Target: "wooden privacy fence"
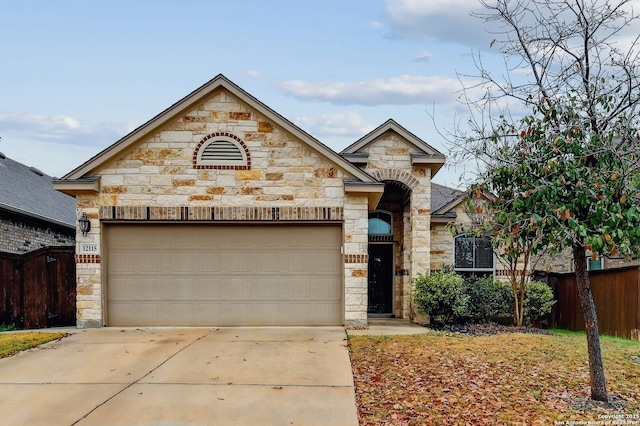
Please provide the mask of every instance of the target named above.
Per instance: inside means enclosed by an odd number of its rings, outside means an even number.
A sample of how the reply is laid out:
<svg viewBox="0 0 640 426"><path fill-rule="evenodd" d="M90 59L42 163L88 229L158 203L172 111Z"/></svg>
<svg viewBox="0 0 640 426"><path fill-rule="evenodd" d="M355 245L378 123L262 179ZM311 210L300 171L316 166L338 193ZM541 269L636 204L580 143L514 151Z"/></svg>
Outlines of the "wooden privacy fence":
<svg viewBox="0 0 640 426"><path fill-rule="evenodd" d="M15 324L17 328L30 329L61 326L75 325L76 315L75 252L75 247L48 247L21 255L0 252L0 324Z"/></svg>
<svg viewBox="0 0 640 426"><path fill-rule="evenodd" d="M638 266L589 272L591 287L598 317L599 333L608 335L640 340L640 270ZM548 273L548 282L554 292L557 302L551 314L550 324L551 328L561 328L578 331L584 331L584 321L576 286L576 279L575 274L562 274Z"/></svg>

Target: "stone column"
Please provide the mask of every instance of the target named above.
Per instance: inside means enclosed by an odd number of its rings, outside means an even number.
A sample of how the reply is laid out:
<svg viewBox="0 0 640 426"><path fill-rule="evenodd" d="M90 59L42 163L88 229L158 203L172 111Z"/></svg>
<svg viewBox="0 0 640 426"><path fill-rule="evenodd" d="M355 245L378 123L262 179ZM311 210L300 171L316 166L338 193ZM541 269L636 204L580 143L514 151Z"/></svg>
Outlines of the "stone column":
<svg viewBox="0 0 640 426"><path fill-rule="evenodd" d="M101 249L101 232L98 208L94 206L94 197L83 197L79 195L77 199L77 214L78 218L84 211L90 220L91 226L89 233L84 237L78 228L76 236L76 320L77 328L87 328L102 327L104 324L102 280Z"/></svg>
<svg viewBox="0 0 640 426"><path fill-rule="evenodd" d="M367 325L368 259L368 202L367 197L347 195L345 199L344 210L344 280L345 325L360 326Z"/></svg>
<svg viewBox="0 0 640 426"><path fill-rule="evenodd" d="M430 269L430 233L431 203L430 169L426 169L425 176L420 178L420 184L413 189L411 193L411 214L410 218L411 246L410 250L411 255L409 276L411 289L410 294L413 295L413 280L421 273L429 273ZM410 296L405 299L410 303Z"/></svg>

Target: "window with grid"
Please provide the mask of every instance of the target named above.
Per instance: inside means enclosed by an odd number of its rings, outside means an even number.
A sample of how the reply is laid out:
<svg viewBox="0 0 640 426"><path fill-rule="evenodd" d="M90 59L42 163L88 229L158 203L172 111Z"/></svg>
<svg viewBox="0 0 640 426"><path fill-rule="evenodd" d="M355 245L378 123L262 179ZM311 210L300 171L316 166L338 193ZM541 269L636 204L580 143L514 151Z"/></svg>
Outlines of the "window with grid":
<svg viewBox="0 0 640 426"><path fill-rule="evenodd" d="M494 256L492 244L490 238L479 238L464 236L455 236L454 243L454 267L455 271L468 275L492 275L494 272Z"/></svg>

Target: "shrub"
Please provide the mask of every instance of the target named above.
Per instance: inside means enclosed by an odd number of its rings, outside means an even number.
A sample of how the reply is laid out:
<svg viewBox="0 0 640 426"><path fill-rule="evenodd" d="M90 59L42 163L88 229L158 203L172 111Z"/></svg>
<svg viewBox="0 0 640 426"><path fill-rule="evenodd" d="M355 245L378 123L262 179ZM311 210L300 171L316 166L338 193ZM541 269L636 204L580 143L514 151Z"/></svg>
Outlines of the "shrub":
<svg viewBox="0 0 640 426"><path fill-rule="evenodd" d="M414 302L418 311L423 314L429 315L431 322L442 324L448 324L459 320L466 310L469 297L464 294L464 279L453 271L439 271L429 275L425 274L419 274L415 281L415 291Z"/></svg>
<svg viewBox="0 0 640 426"><path fill-rule="evenodd" d="M0 332L9 331L13 331L17 330L16 325L12 323L10 324L0 324Z"/></svg>
<svg viewBox="0 0 640 426"><path fill-rule="evenodd" d="M464 279L464 292L469 298L467 309L463 315L467 321L478 323L488 322L499 317L503 317L510 316L513 309L513 303L511 294L511 290L508 284L497 280L490 276L480 277L472 276Z"/></svg>
<svg viewBox="0 0 640 426"><path fill-rule="evenodd" d="M537 320L551 312L552 307L556 302L554 299L553 291L546 283L538 281L532 281L527 284L525 291L524 322L529 325L535 323Z"/></svg>

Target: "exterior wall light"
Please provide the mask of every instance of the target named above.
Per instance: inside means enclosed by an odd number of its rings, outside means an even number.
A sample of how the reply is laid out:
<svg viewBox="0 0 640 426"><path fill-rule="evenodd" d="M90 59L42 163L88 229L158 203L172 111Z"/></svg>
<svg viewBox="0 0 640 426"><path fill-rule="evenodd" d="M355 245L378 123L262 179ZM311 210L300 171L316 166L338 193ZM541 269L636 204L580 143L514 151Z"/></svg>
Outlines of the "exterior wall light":
<svg viewBox="0 0 640 426"><path fill-rule="evenodd" d="M89 219L87 218L87 214L83 212L81 217L78 220L79 226L83 236L86 236L89 231L90 231L91 227L91 223Z"/></svg>

